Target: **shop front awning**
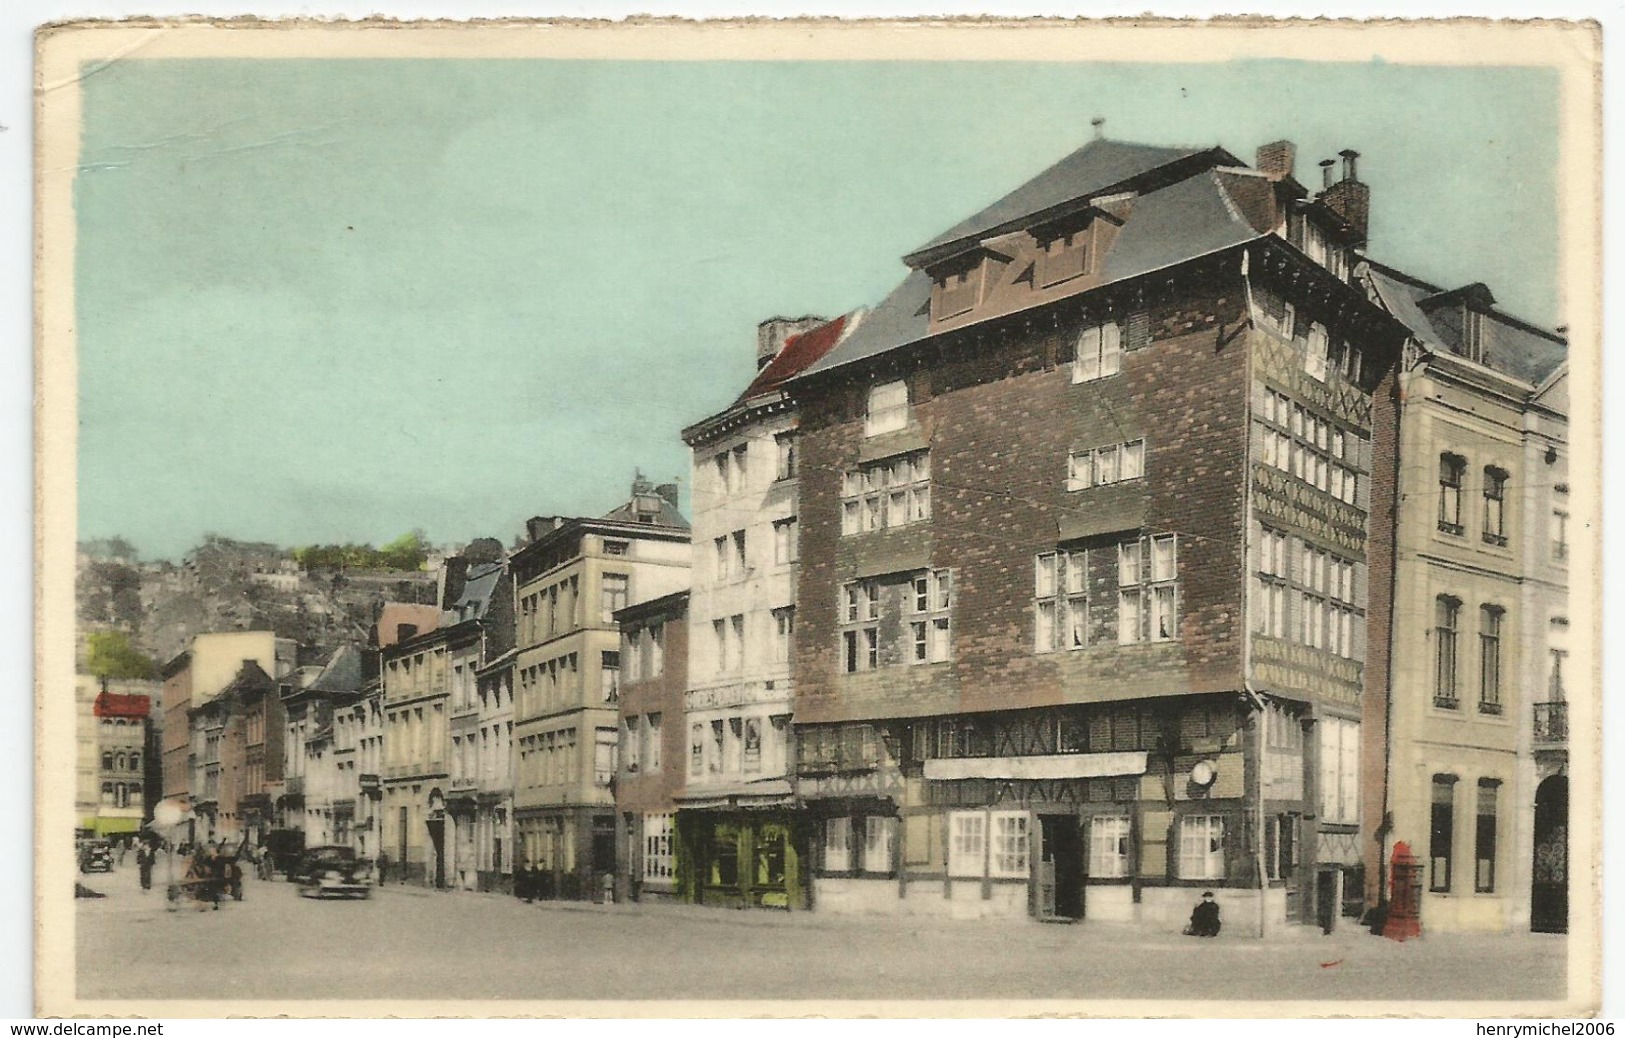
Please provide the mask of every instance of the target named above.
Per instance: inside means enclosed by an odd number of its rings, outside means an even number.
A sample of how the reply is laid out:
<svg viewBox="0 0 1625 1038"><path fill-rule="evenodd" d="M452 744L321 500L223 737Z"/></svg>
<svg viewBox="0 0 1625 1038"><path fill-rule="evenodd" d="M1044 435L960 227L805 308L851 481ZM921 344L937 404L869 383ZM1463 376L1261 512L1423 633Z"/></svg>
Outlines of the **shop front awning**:
<svg viewBox="0 0 1625 1038"><path fill-rule="evenodd" d="M745 783L720 783L692 788L685 794L675 798L681 809L703 809L769 807L790 803L793 792L789 779L772 779Z"/></svg>
<svg viewBox="0 0 1625 1038"><path fill-rule="evenodd" d="M942 781L973 779L1018 780L1047 780L1139 775L1147 771L1147 751L1107 753L932 759L924 762L924 777L929 780Z"/></svg>

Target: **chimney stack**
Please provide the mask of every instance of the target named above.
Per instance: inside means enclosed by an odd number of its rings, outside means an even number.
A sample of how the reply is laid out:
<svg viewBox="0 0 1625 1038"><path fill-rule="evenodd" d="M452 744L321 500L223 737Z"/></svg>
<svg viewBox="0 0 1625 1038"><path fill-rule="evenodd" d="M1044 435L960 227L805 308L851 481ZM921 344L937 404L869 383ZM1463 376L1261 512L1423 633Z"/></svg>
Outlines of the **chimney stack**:
<svg viewBox="0 0 1625 1038"><path fill-rule="evenodd" d="M1293 142L1283 139L1260 146L1256 151L1255 164L1258 170L1272 180L1279 181L1293 176L1295 163L1295 146Z"/></svg>
<svg viewBox="0 0 1625 1038"><path fill-rule="evenodd" d="M1321 196L1322 203L1351 226L1355 239L1354 245L1364 245L1367 239L1369 219L1370 188L1358 180L1356 163L1360 153L1350 149L1344 149L1339 153L1343 159L1343 178L1334 184L1329 184ZM1325 164L1329 179L1331 163L1329 159Z"/></svg>
<svg viewBox="0 0 1625 1038"><path fill-rule="evenodd" d="M439 574L439 605L441 609L449 609L453 602L460 597L465 587L469 561L463 556L452 556L444 561Z"/></svg>
<svg viewBox="0 0 1625 1038"><path fill-rule="evenodd" d="M679 496L679 484L674 482L659 485L655 487L655 492L666 501L674 508L678 508Z"/></svg>
<svg viewBox="0 0 1625 1038"><path fill-rule="evenodd" d="M774 317L760 323L758 327L756 357L758 371L765 367L781 352L789 339L826 323L823 317L809 315L798 318Z"/></svg>

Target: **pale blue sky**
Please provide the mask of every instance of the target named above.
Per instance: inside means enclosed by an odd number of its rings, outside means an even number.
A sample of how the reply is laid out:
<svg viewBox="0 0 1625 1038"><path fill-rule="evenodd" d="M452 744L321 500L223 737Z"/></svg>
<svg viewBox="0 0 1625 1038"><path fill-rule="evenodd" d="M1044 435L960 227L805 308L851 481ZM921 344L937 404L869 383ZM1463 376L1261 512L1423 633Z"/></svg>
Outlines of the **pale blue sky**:
<svg viewBox="0 0 1625 1038"><path fill-rule="evenodd" d="M283 542L385 540L418 525L439 541L514 534L527 514L603 512L624 498L635 466L661 481L689 471L679 429L725 405L753 375L754 324L772 314L834 314L877 301L906 273L899 257L1083 143L1097 114L1113 138L1168 145L1222 145L1249 162L1257 144L1285 136L1299 143L1299 178L1316 183L1315 161L1353 146L1373 193L1372 252L1447 287L1482 279L1511 312L1556 325L1555 74L1550 71L1257 62L1172 66L1118 64L124 60L86 79L84 169L78 181L81 537L124 534L148 556L177 556L207 532Z"/></svg>

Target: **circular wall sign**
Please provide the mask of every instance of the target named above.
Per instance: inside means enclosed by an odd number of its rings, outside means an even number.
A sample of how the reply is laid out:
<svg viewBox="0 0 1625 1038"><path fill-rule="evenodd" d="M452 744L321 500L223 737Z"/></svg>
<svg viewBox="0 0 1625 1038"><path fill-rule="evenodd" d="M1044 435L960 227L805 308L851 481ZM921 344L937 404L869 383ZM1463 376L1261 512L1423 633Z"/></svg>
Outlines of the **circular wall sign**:
<svg viewBox="0 0 1625 1038"><path fill-rule="evenodd" d="M1216 768L1211 762L1203 760L1194 765L1191 774L1191 781L1198 786L1208 786L1216 779Z"/></svg>

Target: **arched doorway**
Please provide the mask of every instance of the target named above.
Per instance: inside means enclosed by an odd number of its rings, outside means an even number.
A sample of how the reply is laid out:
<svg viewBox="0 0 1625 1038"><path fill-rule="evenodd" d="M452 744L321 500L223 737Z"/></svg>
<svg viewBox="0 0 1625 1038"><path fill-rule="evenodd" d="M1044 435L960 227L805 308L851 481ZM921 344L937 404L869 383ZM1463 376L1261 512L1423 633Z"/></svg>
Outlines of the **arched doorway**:
<svg viewBox="0 0 1625 1038"><path fill-rule="evenodd" d="M1568 918L1568 856L1567 833L1568 795L1566 775L1554 775L1541 782L1536 791L1534 814L1534 843L1531 900L1531 931L1566 934Z"/></svg>

